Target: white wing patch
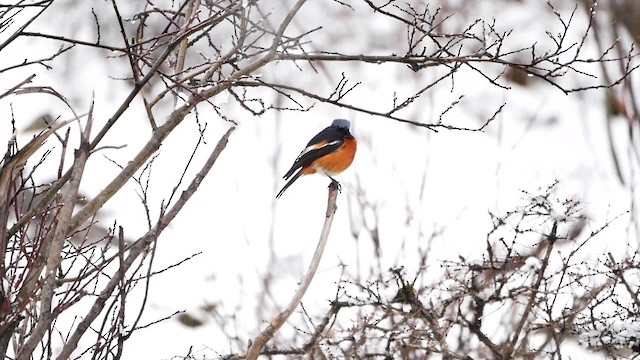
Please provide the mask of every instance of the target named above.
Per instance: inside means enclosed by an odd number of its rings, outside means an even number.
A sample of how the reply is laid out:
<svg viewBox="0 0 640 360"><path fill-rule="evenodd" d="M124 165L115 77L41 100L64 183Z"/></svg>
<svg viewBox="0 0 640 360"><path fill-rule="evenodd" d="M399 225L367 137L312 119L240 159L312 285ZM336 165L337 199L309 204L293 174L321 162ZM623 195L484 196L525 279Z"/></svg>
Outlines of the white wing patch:
<svg viewBox="0 0 640 360"><path fill-rule="evenodd" d="M314 144L309 146L302 151L299 155L297 159L298 159L304 155L305 154L313 150L321 149L321 148L338 144L342 141L341 140L337 140L335 141L330 142L320 145Z"/></svg>

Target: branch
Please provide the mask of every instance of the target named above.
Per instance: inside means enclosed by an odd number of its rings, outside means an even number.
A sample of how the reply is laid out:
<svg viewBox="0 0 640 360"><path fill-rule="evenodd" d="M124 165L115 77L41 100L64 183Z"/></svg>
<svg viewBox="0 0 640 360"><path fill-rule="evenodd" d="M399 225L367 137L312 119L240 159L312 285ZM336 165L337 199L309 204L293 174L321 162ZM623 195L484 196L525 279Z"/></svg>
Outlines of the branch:
<svg viewBox="0 0 640 360"><path fill-rule="evenodd" d="M57 358L59 360L66 360L77 347L80 340L86 331L102 311L108 299L112 296L113 292L120 283L126 272L143 251L153 242L156 241L162 232L178 214L190 198L197 190L199 186L211 169L220 154L226 147L230 136L236 127L232 127L221 138L200 171L196 175L188 187L181 195L177 202L164 216L160 218L156 226L132 244L128 255L121 264L119 269L110 280L95 301L91 308L82 318L83 319L77 326L75 330L71 335Z"/></svg>
<svg viewBox="0 0 640 360"><path fill-rule="evenodd" d="M47 138L61 128L68 124L73 120L67 120L50 126L50 128L35 137L17 153L10 157L6 157L0 169L0 251L5 255L7 246L7 239L12 235L11 231L7 231L6 226L9 213L8 205L11 196L10 187L15 175L26 163L29 158L43 145ZM0 264L0 276L4 276L4 265Z"/></svg>
<svg viewBox="0 0 640 360"><path fill-rule="evenodd" d="M174 110L164 124L155 129L151 138L132 160L95 198L72 218L72 230L94 215L133 175L159 148L164 140L184 119L192 109L201 102L221 92L231 86L233 82L272 61L274 57L276 45L272 54L267 55L248 65L246 69L238 72L229 78L229 82L222 83L198 94L191 95L185 104ZM128 106L128 102L132 101L135 94L132 92L130 96L116 113L96 136L91 145L92 150L97 144ZM169 50L175 48L183 37L187 36L203 26L199 25L186 32L182 32L167 48L162 56L166 57ZM219 17L209 21L217 23L222 21L237 9L235 7ZM145 84L160 64L156 62L157 67L143 78L140 82ZM289 13L295 13L304 1L300 0ZM275 38L273 43L279 43L279 38ZM283 22L282 27L286 27L287 22Z"/></svg>
<svg viewBox="0 0 640 360"><path fill-rule="evenodd" d="M286 309L277 316L266 329L261 332L254 340L245 357L246 360L255 360L259 356L261 351L266 344L275 334L297 307L309 286L316 272L324 250L335 213L337 209L336 204L337 196L338 192L337 183L333 182L329 185L328 201L325 222L312 260L300 286Z"/></svg>
<svg viewBox="0 0 640 360"><path fill-rule="evenodd" d="M31 358L33 351L38 345L56 317L52 307L56 286L56 272L62 260L61 253L68 234L72 213L77 201L78 192L87 160L90 154L89 143L89 138L93 120L93 113L94 103L92 99L86 125L82 134L80 145L75 154L75 161L71 169L69 188L64 195L62 208L56 217L57 221L53 238L46 238L42 254L47 257L46 262L46 272L44 276L40 304L40 316L32 333L22 347L18 350L17 360L26 360Z"/></svg>
<svg viewBox="0 0 640 360"><path fill-rule="evenodd" d="M301 88L284 84L268 83L252 80L235 81L233 85L237 86L252 87L267 87L279 91L292 91L309 98L350 110L389 119L438 132L438 129L443 129L465 131L483 131L488 124L495 119L497 115L501 112L505 105L501 105L492 116L488 119L480 126L475 128L461 127L439 123L424 123L403 118L393 115L396 110L394 109L385 112L377 111L339 101L339 99L332 99L329 97L312 93ZM434 82L426 87L430 87L443 80L449 77L453 72L439 78ZM419 91L423 93L425 89Z"/></svg>
<svg viewBox="0 0 640 360"><path fill-rule="evenodd" d="M183 37L180 43L178 48L177 63L175 67L175 74L180 74L184 69L185 60L186 56L187 48L189 42L187 37ZM196 0L192 0L188 2L183 26L186 31L190 23L193 19L194 8L198 9L199 5L199 0L196 6Z"/></svg>
<svg viewBox="0 0 640 360"><path fill-rule="evenodd" d="M547 243L548 241L546 252L542 261L542 265L538 273L537 280L531 289L531 293L521 318L514 331L513 337L504 354L503 355L504 358L512 358L518 339L526 321L528 319L532 309L542 281L544 278L546 269L549 263L549 259L555 242L557 239L557 230L558 222L556 221L553 225L551 232L547 237Z"/></svg>

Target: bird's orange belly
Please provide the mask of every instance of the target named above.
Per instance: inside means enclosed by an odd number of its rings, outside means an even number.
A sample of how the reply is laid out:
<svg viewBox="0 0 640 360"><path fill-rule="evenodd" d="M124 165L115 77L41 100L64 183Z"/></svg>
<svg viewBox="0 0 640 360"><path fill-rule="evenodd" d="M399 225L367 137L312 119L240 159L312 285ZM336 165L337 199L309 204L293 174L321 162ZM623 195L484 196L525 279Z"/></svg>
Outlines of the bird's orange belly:
<svg viewBox="0 0 640 360"><path fill-rule="evenodd" d="M324 172L330 175L334 175L342 172L350 166L354 158L356 150L356 142L352 139L346 139L346 140L342 147L333 153L326 155L316 160L312 163L312 167L318 172Z"/></svg>

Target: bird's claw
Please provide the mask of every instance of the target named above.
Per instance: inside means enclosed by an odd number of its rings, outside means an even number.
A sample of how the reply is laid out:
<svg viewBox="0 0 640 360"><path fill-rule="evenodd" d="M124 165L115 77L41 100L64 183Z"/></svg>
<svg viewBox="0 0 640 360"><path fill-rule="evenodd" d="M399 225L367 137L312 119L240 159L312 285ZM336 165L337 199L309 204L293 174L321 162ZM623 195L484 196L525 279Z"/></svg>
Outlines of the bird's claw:
<svg viewBox="0 0 640 360"><path fill-rule="evenodd" d="M341 184L337 181L335 179L331 178L332 181L331 182L329 186L330 188L334 187L336 189L340 192L341 192L342 188Z"/></svg>

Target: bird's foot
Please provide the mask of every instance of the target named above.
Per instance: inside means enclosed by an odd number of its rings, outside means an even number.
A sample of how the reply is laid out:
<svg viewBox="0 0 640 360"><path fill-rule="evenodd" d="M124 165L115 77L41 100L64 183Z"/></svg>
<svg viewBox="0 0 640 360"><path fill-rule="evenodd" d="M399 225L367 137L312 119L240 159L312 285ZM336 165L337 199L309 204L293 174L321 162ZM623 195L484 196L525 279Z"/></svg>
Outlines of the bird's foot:
<svg viewBox="0 0 640 360"><path fill-rule="evenodd" d="M334 188L341 192L342 188L341 184L336 180L331 177L329 178L332 180L329 186L330 189Z"/></svg>

